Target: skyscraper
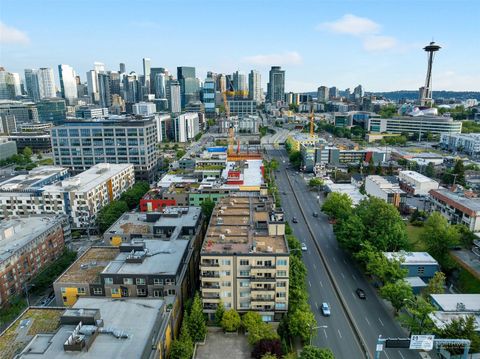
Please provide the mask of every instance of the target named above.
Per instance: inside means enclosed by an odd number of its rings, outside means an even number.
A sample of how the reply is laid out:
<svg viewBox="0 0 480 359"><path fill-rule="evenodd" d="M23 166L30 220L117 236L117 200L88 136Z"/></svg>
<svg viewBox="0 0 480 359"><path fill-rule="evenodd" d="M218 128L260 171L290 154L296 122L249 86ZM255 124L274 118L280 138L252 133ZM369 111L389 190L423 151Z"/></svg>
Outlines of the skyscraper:
<svg viewBox="0 0 480 359"><path fill-rule="evenodd" d="M94 102L98 102L98 80L97 73L95 70L91 70L86 73L87 81L88 94L92 99Z"/></svg>
<svg viewBox="0 0 480 359"><path fill-rule="evenodd" d="M219 92L222 93L226 91L226 77L224 74L220 74L218 75L217 76L217 82L216 87Z"/></svg>
<svg viewBox="0 0 480 359"><path fill-rule="evenodd" d="M177 79L180 85L181 93L181 105L183 109L189 102L199 101L199 88L195 73L195 67L189 67L183 66L181 67L177 67Z"/></svg>
<svg viewBox="0 0 480 359"><path fill-rule="evenodd" d="M94 62L94 70L98 73L103 72L105 71L105 67L104 63L98 62Z"/></svg>
<svg viewBox="0 0 480 359"><path fill-rule="evenodd" d="M151 93L150 80L150 66L151 68L150 62L151 62L150 58L143 58L143 69L144 81L143 85L146 87L147 93Z"/></svg>
<svg viewBox="0 0 480 359"><path fill-rule="evenodd" d="M105 107L107 108L111 106L110 80L110 78L109 74L105 73L99 73L98 76L98 87L99 99L99 103L101 107Z"/></svg>
<svg viewBox="0 0 480 359"><path fill-rule="evenodd" d="M140 96L139 85L137 75L134 71L129 74L124 76L123 81L124 99L126 103L134 103L139 102L140 98Z"/></svg>
<svg viewBox="0 0 480 359"><path fill-rule="evenodd" d="M0 68L0 99L7 99L5 100L15 99L15 89L14 78L12 74L4 69L5 68Z"/></svg>
<svg viewBox="0 0 480 359"><path fill-rule="evenodd" d="M159 67L154 67L150 69L150 81L151 93L155 94L156 99L157 98L166 98L165 92L165 88L167 79L167 77L165 73L165 68ZM159 97L159 95L162 91L162 89L161 91L162 85L158 86L157 81L157 79L161 79L162 78L157 75L161 75L159 74L163 74L163 82L164 80L163 86L163 97Z"/></svg>
<svg viewBox="0 0 480 359"><path fill-rule="evenodd" d="M180 113L181 111L181 87L179 81L171 80L170 80L168 85L169 87L169 97L168 99L170 112L175 113Z"/></svg>
<svg viewBox="0 0 480 359"><path fill-rule="evenodd" d="M33 69L26 69L24 70L25 74L25 82L26 90L28 95L32 100L36 102L40 99L39 86L37 72L37 70Z"/></svg>
<svg viewBox="0 0 480 359"><path fill-rule="evenodd" d="M121 82L120 73L118 72L112 71L111 73L110 71L106 73L108 73L110 82L110 94L112 95L114 94L121 95Z"/></svg>
<svg viewBox="0 0 480 359"><path fill-rule="evenodd" d="M258 71L254 70L250 70L252 71L249 74L249 98L257 102L257 104L260 104L262 100L261 79L261 75Z"/></svg>
<svg viewBox="0 0 480 359"><path fill-rule="evenodd" d="M269 80L267 94L269 103L275 103L279 101L283 101L285 93L285 71L281 70L281 66L272 66L269 75Z"/></svg>
<svg viewBox="0 0 480 359"><path fill-rule="evenodd" d="M242 98L243 99L248 97L248 88L246 75L237 71L233 74L233 84L235 93L238 98Z"/></svg>
<svg viewBox="0 0 480 359"><path fill-rule="evenodd" d="M56 97L56 92L54 74L52 68L40 68L37 73L39 89L40 97L41 99L46 98L51 98Z"/></svg>
<svg viewBox="0 0 480 359"><path fill-rule="evenodd" d="M77 91L76 76L75 72L71 66L63 64L59 64L58 67L60 83L62 96L70 105L77 97Z"/></svg>
<svg viewBox="0 0 480 359"><path fill-rule="evenodd" d="M337 87L334 86L329 89L329 99L334 99L339 98L339 91Z"/></svg>
<svg viewBox="0 0 480 359"><path fill-rule="evenodd" d="M354 99L357 100L358 100L362 98L363 96L363 90L362 85L358 85L358 86L354 88L354 93L353 91Z"/></svg>
<svg viewBox="0 0 480 359"><path fill-rule="evenodd" d="M15 90L15 96L19 96L23 95L22 90L20 75L17 73L11 73L13 77L13 81Z"/></svg>
<svg viewBox="0 0 480 359"><path fill-rule="evenodd" d="M319 86L317 90L317 102L322 103L327 102L329 98L329 88L325 86Z"/></svg>
<svg viewBox="0 0 480 359"><path fill-rule="evenodd" d="M119 67L120 73L121 74L125 73L126 71L126 67L125 63L120 63Z"/></svg>
<svg viewBox="0 0 480 359"><path fill-rule="evenodd" d="M155 97L161 99L165 99L166 97L166 75L163 73L157 73L155 76L155 82L154 80L155 86L154 90L155 96Z"/></svg>
<svg viewBox="0 0 480 359"><path fill-rule="evenodd" d="M207 77L204 82L203 87L203 100L205 107L205 112L206 116L212 118L215 114L215 80L212 78Z"/></svg>

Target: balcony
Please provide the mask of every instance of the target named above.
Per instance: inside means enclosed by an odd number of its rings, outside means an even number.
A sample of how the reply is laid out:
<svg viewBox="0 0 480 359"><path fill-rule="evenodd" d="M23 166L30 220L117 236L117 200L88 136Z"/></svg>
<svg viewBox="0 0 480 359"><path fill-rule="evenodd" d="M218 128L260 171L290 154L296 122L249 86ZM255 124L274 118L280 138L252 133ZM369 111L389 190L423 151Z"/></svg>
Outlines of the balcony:
<svg viewBox="0 0 480 359"><path fill-rule="evenodd" d="M206 310L216 310L218 306L218 304L216 303L204 303L203 305L203 309Z"/></svg>
<svg viewBox="0 0 480 359"><path fill-rule="evenodd" d="M206 293L205 292L202 294L202 298L205 299L219 299L220 297L219 293L214 293L210 292Z"/></svg>
<svg viewBox="0 0 480 359"><path fill-rule="evenodd" d="M251 290L254 291L275 291L275 287L273 286L265 286L263 287L252 287Z"/></svg>
<svg viewBox="0 0 480 359"><path fill-rule="evenodd" d="M276 265L260 265L262 266L257 265L253 265L252 264L251 269L276 269Z"/></svg>
<svg viewBox="0 0 480 359"><path fill-rule="evenodd" d="M202 284L201 288L202 292L204 290L218 290L220 289L220 285L219 284L209 283L211 282L206 282Z"/></svg>
<svg viewBox="0 0 480 359"><path fill-rule="evenodd" d="M250 298L252 302L272 302L276 300L272 297L257 296L257 297Z"/></svg>
<svg viewBox="0 0 480 359"><path fill-rule="evenodd" d="M255 276L251 276L250 279L251 281L256 282L267 282L271 283L272 282L276 282L276 278L272 277Z"/></svg>
<svg viewBox="0 0 480 359"><path fill-rule="evenodd" d="M208 260L204 260L201 262L201 266L204 267L219 267L219 265L218 261Z"/></svg>
<svg viewBox="0 0 480 359"><path fill-rule="evenodd" d="M220 278L219 272L208 271L204 271L201 273L201 277L210 278Z"/></svg>

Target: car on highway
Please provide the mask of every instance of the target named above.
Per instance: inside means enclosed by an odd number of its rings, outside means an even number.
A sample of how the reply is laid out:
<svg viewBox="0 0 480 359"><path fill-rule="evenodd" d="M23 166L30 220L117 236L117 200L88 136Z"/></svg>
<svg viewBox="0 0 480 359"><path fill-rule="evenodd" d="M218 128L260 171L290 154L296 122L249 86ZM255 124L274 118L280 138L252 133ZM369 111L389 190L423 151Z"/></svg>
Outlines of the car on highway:
<svg viewBox="0 0 480 359"><path fill-rule="evenodd" d="M328 303L324 302L323 301L321 308L322 314L325 316L330 316L331 314L330 307Z"/></svg>
<svg viewBox="0 0 480 359"><path fill-rule="evenodd" d="M363 289L359 288L357 288L355 292L356 292L357 296L361 299L366 299L366 295Z"/></svg>
<svg viewBox="0 0 480 359"><path fill-rule="evenodd" d="M297 217L293 217L292 220L293 223L298 223L298 221Z"/></svg>
<svg viewBox="0 0 480 359"><path fill-rule="evenodd" d="M305 243L301 243L301 250L303 251L307 251L307 247Z"/></svg>
<svg viewBox="0 0 480 359"><path fill-rule="evenodd" d="M313 212L312 216L313 214L313 217L318 217L318 212Z"/></svg>
<svg viewBox="0 0 480 359"><path fill-rule="evenodd" d="M282 191L282 195L286 195L286 191Z"/></svg>

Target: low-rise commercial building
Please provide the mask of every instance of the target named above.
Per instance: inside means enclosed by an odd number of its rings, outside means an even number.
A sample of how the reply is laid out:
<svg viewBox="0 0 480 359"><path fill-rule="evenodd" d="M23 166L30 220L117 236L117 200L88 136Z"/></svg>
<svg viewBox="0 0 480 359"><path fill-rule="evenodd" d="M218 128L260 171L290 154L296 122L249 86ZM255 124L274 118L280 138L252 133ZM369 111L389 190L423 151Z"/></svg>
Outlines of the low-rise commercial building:
<svg viewBox="0 0 480 359"><path fill-rule="evenodd" d="M405 192L410 193L414 195L419 195L424 196L428 195L430 190L439 188L439 183L436 181L415 171L400 171L398 176L400 182L400 186Z"/></svg>
<svg viewBox="0 0 480 359"><path fill-rule="evenodd" d="M75 109L75 117L79 118L88 119L100 118L104 118L109 116L108 108L95 105L85 105L83 106L77 106Z"/></svg>
<svg viewBox="0 0 480 359"><path fill-rule="evenodd" d="M478 156L480 153L480 134L476 133L464 134L457 133L453 134L443 134L441 135L439 144L441 148L448 150L453 151L463 152L473 156Z"/></svg>
<svg viewBox="0 0 480 359"><path fill-rule="evenodd" d="M473 316L475 320L474 323L474 329L477 333L480 332L480 294L431 294L430 296L432 304L439 310L429 314L429 318L433 321L434 325L439 329L443 329L454 320L465 319L468 317Z"/></svg>
<svg viewBox="0 0 480 359"><path fill-rule="evenodd" d="M153 115L156 111L156 107L155 103L151 102L140 102L132 105L132 110L135 115L148 116L149 116Z"/></svg>
<svg viewBox="0 0 480 359"><path fill-rule="evenodd" d="M336 193L345 194L351 199L353 206L357 206L362 200L367 198L367 196L361 193L359 187L354 184L342 183L335 183L330 180L325 180L324 183L326 193Z"/></svg>
<svg viewBox="0 0 480 359"><path fill-rule="evenodd" d="M257 102L253 100L235 100L231 99L233 100L227 100L230 110L230 114L234 116L237 116L242 117L248 115L252 115L256 114L257 108L256 110L257 104Z"/></svg>
<svg viewBox="0 0 480 359"><path fill-rule="evenodd" d="M41 271L50 263L56 259L62 254L65 242L70 236L70 228L66 217L53 215L29 215L2 221L0 225L0 306L3 306L13 295L21 295L24 289L24 284Z"/></svg>
<svg viewBox="0 0 480 359"><path fill-rule="evenodd" d="M171 343L174 338L174 333L172 315L173 310L167 300L148 298L131 298L120 300L109 298L80 298L73 308L64 309L56 308L29 308L13 325L6 329L2 336L8 336L9 348L2 348L0 354L2 358L33 359L66 359L73 358L98 359L136 358L143 359L158 358L162 359L168 357Z"/></svg>
<svg viewBox="0 0 480 359"><path fill-rule="evenodd" d="M12 156L17 154L17 149L16 142L8 139L6 138L0 138L0 161L8 158Z"/></svg>
<svg viewBox="0 0 480 359"><path fill-rule="evenodd" d="M423 115L419 116L399 116L387 119L379 118L369 118L367 121L367 125L366 129L370 132L379 133L387 132L388 133L400 133L419 134L424 135L428 133L437 134L448 133L450 134L461 133L462 125L462 121L454 121L453 118L445 116L434 116Z"/></svg>
<svg viewBox="0 0 480 359"><path fill-rule="evenodd" d="M8 137L8 139L15 142L19 152L23 151L27 146L34 152L48 153L52 152L52 147L51 138L50 134L46 133L42 131L43 132L19 132L11 133Z"/></svg>
<svg viewBox="0 0 480 359"><path fill-rule="evenodd" d="M213 212L201 251L200 275L202 299L205 312L212 320L220 299L227 309L234 309L240 312L255 311L259 313L264 321L278 321L285 314L288 308L289 268L289 250L285 237L285 218L282 209L276 209L270 197L227 197L220 199Z"/></svg>
<svg viewBox="0 0 480 359"><path fill-rule="evenodd" d="M447 189L438 189L429 191L430 209L439 212L452 224L464 224L473 232L480 232L480 199L476 198L468 198L463 195L464 194L452 192Z"/></svg>
<svg viewBox="0 0 480 359"><path fill-rule="evenodd" d="M405 204L406 197L406 193L401 189L397 178L392 176L388 176L384 177L376 175L371 175L366 177L365 184L365 191L368 195L376 197L381 199L388 203L393 205L398 208Z"/></svg>
<svg viewBox="0 0 480 359"><path fill-rule="evenodd" d="M408 270L407 277L419 277L423 280L428 280L434 276L436 272L440 270L440 267L438 263L429 253L425 252L407 252L402 251L398 252L383 252L384 256L389 260L396 260L400 262L400 267Z"/></svg>

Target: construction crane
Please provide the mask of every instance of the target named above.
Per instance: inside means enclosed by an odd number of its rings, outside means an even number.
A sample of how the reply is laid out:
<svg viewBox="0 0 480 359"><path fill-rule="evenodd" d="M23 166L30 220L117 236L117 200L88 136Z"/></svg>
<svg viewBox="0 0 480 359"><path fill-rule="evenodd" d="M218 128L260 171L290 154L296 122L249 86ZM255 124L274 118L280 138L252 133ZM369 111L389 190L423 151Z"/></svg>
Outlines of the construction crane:
<svg viewBox="0 0 480 359"><path fill-rule="evenodd" d="M314 105L312 102L311 106L310 117L310 138L312 139L314 136Z"/></svg>

